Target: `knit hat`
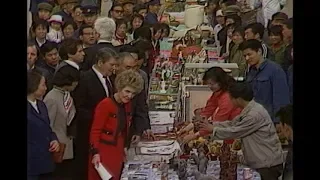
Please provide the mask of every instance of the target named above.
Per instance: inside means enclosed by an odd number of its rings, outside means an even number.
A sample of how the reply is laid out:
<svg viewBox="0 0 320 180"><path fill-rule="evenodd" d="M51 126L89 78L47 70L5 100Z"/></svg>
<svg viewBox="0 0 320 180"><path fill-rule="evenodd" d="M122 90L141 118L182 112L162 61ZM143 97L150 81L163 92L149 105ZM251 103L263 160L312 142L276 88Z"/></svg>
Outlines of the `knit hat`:
<svg viewBox="0 0 320 180"><path fill-rule="evenodd" d="M62 16L58 15L52 15L48 21L49 23L54 22L55 22L63 24L63 20Z"/></svg>

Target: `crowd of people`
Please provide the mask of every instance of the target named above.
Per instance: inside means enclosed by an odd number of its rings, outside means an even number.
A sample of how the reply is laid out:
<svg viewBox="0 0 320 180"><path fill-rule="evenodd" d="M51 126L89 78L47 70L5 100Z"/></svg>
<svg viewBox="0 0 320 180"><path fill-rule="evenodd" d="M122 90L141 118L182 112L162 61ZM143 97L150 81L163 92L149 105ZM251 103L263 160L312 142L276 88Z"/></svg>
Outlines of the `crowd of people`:
<svg viewBox="0 0 320 180"><path fill-rule="evenodd" d="M148 92L149 78L155 59L160 53L160 41L170 35L170 26L159 21L158 13L161 3L157 0L147 1L114 1L107 16L99 16L102 1L94 5L80 5L79 0L43 0L31 2L32 24L28 29L29 37L27 51L28 82L27 86L28 150L28 180L56 179L93 180L101 179L94 167L103 164L111 173L114 179L120 179L123 164L126 160L126 149L139 142L142 137L152 138L153 134L150 127L147 96ZM241 138L244 157L244 163L258 171L264 180L275 180L283 174L283 178L292 178L291 159L291 148L289 151L284 171L281 145L278 134L286 137L292 146L293 60L293 30L292 19L279 8L271 15L263 19L268 22L247 23L240 16L240 9L233 0L222 1L209 0L206 9L207 23L213 27L215 44L221 47L221 55L227 63L238 63L239 69L233 75L245 77L245 82L237 82L221 68L215 67L208 69L203 78L204 83L210 87L212 94L204 108L200 109L199 115L206 118L200 124L200 131L183 139L186 142L201 136L213 135L214 139L227 140ZM266 3L255 4L255 8L266 8Z"/></svg>

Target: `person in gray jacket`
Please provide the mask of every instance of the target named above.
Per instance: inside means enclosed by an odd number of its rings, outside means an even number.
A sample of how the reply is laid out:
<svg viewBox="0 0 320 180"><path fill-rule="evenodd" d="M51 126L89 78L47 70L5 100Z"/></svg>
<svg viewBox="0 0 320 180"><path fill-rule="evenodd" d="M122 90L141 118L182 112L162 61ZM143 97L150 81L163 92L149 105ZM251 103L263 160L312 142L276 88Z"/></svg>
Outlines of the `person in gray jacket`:
<svg viewBox="0 0 320 180"><path fill-rule="evenodd" d="M283 170L283 156L281 144L274 125L266 109L260 104L253 100L253 92L250 85L242 82L233 83L229 88L229 92L233 105L243 108L242 112L231 121L218 122L211 124L206 121L201 122L200 125L201 130L212 132L212 138L216 140L236 139L240 138L242 143L241 147L244 157L241 163L247 165L251 168L255 169L260 173L262 180L278 180Z"/></svg>

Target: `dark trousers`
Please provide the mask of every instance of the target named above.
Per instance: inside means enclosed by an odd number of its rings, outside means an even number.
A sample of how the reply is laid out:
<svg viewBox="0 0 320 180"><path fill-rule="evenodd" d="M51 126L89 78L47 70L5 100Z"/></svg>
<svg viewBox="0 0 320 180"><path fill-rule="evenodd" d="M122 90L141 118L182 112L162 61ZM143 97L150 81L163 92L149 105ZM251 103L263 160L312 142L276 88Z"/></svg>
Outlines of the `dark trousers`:
<svg viewBox="0 0 320 180"><path fill-rule="evenodd" d="M52 173L49 173L45 174L31 176L29 176L28 175L27 180L54 180L53 175L52 177Z"/></svg>
<svg viewBox="0 0 320 180"><path fill-rule="evenodd" d="M269 168L264 168L256 169L256 170L260 175L261 176L261 180L278 180L278 179L281 175L283 171L283 164L279 164L281 165L277 165Z"/></svg>
<svg viewBox="0 0 320 180"><path fill-rule="evenodd" d="M53 171L53 176L55 180L71 180L75 179L73 177L75 173L74 173L76 170L75 166L75 162L74 159L69 159L71 160L65 160L60 163L56 164L56 167L54 173Z"/></svg>

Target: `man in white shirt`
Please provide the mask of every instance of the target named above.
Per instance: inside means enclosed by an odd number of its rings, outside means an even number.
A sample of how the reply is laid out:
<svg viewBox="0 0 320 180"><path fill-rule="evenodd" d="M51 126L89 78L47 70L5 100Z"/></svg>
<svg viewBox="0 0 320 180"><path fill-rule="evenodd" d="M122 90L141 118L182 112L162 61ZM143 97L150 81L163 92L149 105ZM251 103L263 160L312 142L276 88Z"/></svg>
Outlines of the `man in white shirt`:
<svg viewBox="0 0 320 180"><path fill-rule="evenodd" d="M217 11L216 14L216 19L218 24L215 26L213 30L215 39L215 43L218 48L220 45L220 43L218 39L218 34L219 32L223 27L225 23L225 18L221 9Z"/></svg>

